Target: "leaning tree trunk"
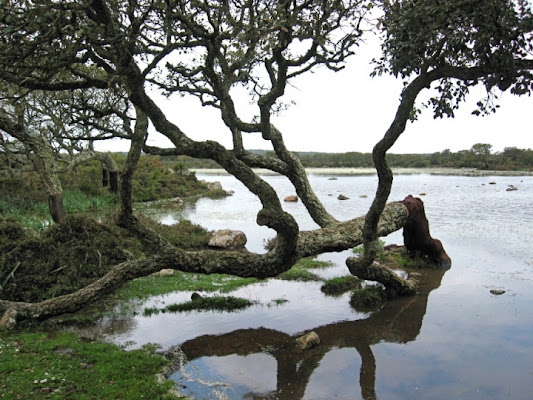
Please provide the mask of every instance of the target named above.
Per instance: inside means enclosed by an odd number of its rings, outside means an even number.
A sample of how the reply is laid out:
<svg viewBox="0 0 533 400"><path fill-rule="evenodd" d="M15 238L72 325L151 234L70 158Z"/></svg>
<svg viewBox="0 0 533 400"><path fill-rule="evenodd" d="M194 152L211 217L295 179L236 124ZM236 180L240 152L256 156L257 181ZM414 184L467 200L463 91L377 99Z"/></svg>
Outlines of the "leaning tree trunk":
<svg viewBox="0 0 533 400"><path fill-rule="evenodd" d="M373 150L373 160L378 176L378 185L376 194L365 220L365 225L363 229L363 236L364 252L361 259L352 260L350 270L356 270L365 271L372 266L377 254L377 228L380 217L390 194L393 180L393 174L386 161L386 153L394 144L399 137L405 130L406 124L410 117L417 97L420 92L431 83L431 79L425 74L421 74L403 90L400 104L398 108L394 120L382 139L376 144ZM358 263L361 264L360 268L354 265Z"/></svg>
<svg viewBox="0 0 533 400"><path fill-rule="evenodd" d="M127 226L132 222L133 218L132 187L132 179L137 167L141 152L148 133L148 119L145 113L136 106L136 121L134 129L132 133L130 149L127 156L126 162L121 175L120 190L119 194L120 204L117 219L117 224L121 226Z"/></svg>
<svg viewBox="0 0 533 400"><path fill-rule="evenodd" d="M38 136L28 138L27 143L30 147L33 153L33 164L41 179L41 181L48 196L48 202L49 210L53 220L57 223L64 219L67 214L64 208L63 199L63 193L62 186L56 171L52 148L45 138Z"/></svg>

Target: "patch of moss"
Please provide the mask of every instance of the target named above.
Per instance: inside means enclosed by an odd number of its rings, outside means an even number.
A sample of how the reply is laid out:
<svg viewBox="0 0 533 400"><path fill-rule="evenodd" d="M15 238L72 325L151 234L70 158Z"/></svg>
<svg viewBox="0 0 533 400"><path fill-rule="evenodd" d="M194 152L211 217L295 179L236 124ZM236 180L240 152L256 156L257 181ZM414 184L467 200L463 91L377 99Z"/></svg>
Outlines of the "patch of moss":
<svg viewBox="0 0 533 400"><path fill-rule="evenodd" d="M180 291L230 292L240 287L259 282L258 278L247 278L235 277L223 274L213 274L207 275L203 274L187 273L175 271L174 275L163 277L154 275L136 279L125 284L112 295L113 298L119 300L142 299L151 296Z"/></svg>
<svg viewBox="0 0 533 400"><path fill-rule="evenodd" d="M355 290L352 293L350 301L351 306L358 311L368 311L375 308L384 302L387 298L385 290L381 285L370 285L361 289Z"/></svg>
<svg viewBox="0 0 533 400"><path fill-rule="evenodd" d="M309 271L309 269L326 268L332 266L331 262L318 261L311 258L303 258L296 263L292 268L284 272L278 276L279 279L286 280L313 281L324 281L321 277L314 273Z"/></svg>
<svg viewBox="0 0 533 400"><path fill-rule="evenodd" d="M229 296L215 296L211 297L200 297L185 303L177 304L173 304L166 307L163 311L176 312L180 312L197 310L206 311L214 310L219 311L229 311L229 312L249 307L254 304L254 303L246 299Z"/></svg>
<svg viewBox="0 0 533 400"><path fill-rule="evenodd" d="M0 386L0 399L117 399L130 400L142 398L164 400L177 399L168 393L173 385L171 381L158 383L156 377L169 362L163 357L154 353L154 349L146 348L127 352L114 345L80 340L72 334L56 334L16 332L10 333L0 332L0 375L2 379Z"/></svg>
<svg viewBox="0 0 533 400"><path fill-rule="evenodd" d="M334 295L338 295L350 290L354 289L361 288L361 280L353 275L345 275L347 276L338 277L326 280L322 286L321 291L327 294Z"/></svg>

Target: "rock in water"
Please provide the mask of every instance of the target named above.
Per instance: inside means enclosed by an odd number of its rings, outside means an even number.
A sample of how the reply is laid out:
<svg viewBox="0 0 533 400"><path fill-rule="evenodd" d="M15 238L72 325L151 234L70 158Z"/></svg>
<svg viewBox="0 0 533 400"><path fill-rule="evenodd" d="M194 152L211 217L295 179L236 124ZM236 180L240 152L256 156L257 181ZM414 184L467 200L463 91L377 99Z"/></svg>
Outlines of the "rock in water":
<svg viewBox="0 0 533 400"><path fill-rule="evenodd" d="M319 344L320 343L320 339L316 332L312 331L311 331L302 336L297 338L296 341L299 347L303 350L313 347Z"/></svg>

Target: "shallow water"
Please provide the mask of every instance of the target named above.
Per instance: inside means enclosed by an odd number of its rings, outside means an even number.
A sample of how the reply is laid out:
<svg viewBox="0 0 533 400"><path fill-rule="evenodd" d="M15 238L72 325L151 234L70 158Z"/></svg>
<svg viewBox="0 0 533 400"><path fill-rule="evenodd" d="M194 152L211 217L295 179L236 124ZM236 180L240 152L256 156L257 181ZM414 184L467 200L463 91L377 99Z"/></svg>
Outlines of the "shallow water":
<svg viewBox="0 0 533 400"><path fill-rule="evenodd" d="M248 286L230 294L258 301L257 305L243 311L232 313L198 312L144 316L106 318L96 329L104 332L107 340L136 347L150 342L159 344L165 349L178 344L188 360L172 376L184 393L199 399L445 399L530 399L533 392L533 238L533 177L473 177L411 175L396 176L390 200L401 200L408 194L423 195L432 236L441 240L453 263L449 271L425 271L420 295L390 302L373 313L358 312L350 307L348 294L335 298L320 293L320 284L278 281ZM274 232L254 224L259 202L230 176L198 176L207 180L219 180L225 189L236 191L232 197L216 200L202 199L178 212L154 214L161 222L173 223L185 218L211 229L231 228L244 231L248 238L247 249L264 253L263 244ZM336 218L347 219L362 215L367 211L377 184L376 176L342 176L332 181L326 176L311 175L310 179L315 191ZM333 261L336 266L317 272L327 278L346 274L345 260L349 252L321 255L320 259ZM320 345L304 352L296 350L293 339L313 329L321 339ZM295 215L302 229L316 228L300 203L284 203L285 209ZM151 298L142 308L188 300L191 292ZM267 176L281 198L294 193L285 179L277 176ZM388 243L402 243L401 233L397 232L384 239ZM491 295L490 289L505 289L502 296ZM347 195L349 200L337 201L339 193ZM511 184L519 189L511 192L505 190ZM276 299L288 300L278 306Z"/></svg>

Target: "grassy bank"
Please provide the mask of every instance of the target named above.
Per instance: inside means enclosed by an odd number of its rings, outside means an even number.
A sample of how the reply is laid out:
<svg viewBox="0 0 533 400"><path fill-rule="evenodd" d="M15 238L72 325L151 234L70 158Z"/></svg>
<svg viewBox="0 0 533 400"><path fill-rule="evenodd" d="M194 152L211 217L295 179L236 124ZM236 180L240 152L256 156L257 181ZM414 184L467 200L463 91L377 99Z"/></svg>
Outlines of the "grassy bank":
<svg viewBox="0 0 533 400"><path fill-rule="evenodd" d="M55 334L18 332L10 333L0 332L0 399L108 399L135 400L142 399L167 400L179 398L169 392L173 385L170 381L158 380L156 376L167 365L167 361L161 356L155 354L153 349L147 348L127 352L113 345L96 342L85 342L68 333Z"/></svg>

